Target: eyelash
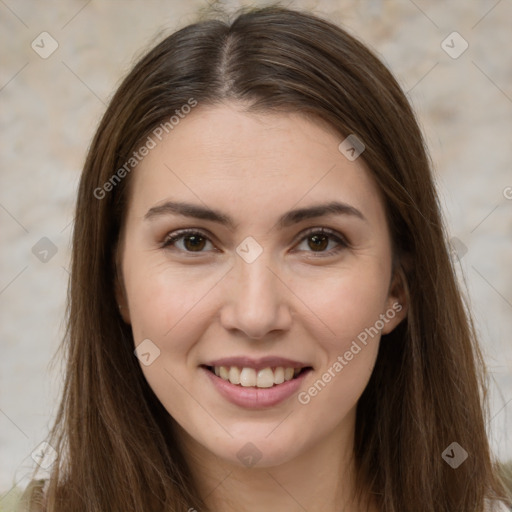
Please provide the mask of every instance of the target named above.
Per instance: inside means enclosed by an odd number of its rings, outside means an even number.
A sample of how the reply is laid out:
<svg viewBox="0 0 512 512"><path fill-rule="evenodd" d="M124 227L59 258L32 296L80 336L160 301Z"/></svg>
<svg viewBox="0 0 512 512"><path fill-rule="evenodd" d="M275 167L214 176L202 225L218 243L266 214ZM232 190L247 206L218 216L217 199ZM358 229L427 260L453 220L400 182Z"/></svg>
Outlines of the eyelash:
<svg viewBox="0 0 512 512"><path fill-rule="evenodd" d="M311 228L300 234L298 245L306 239L314 235L322 235L327 236L338 244L337 248L326 251L321 251L317 252L313 251L305 251L310 253L315 257L325 257L334 255L346 248L350 248L349 242L340 234L328 228ZM168 249L176 243L184 238L188 235L198 235L203 238L208 242L212 243L208 235L200 229L184 229L183 230L179 230L167 235L162 244L162 248ZM204 251L188 251L179 249L179 250L188 254L203 254Z"/></svg>

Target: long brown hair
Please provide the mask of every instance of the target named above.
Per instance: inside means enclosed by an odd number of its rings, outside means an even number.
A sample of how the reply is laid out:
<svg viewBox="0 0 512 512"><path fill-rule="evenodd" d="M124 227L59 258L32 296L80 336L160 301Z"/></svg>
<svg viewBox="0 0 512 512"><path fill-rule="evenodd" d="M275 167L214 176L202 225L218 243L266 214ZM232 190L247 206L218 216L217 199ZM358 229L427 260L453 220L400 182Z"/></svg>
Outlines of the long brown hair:
<svg viewBox="0 0 512 512"><path fill-rule="evenodd" d="M79 188L74 229L66 343L67 372L61 405L49 443L59 452L43 500L44 511L97 512L209 509L198 494L184 456L171 433L171 418L151 390L134 355L131 328L121 320L114 294L116 275L116 242L124 219L131 168L125 165L150 133L193 99L199 106L237 100L249 105L248 111L297 111L328 123L342 138L354 133L365 145L364 159L382 193L391 231L396 271L402 275L409 302L408 318L381 341L376 367L357 407L355 451L359 495L373 495L381 512L474 512L483 510L485 498L503 497L504 491L494 469L486 435L484 369L473 326L456 281L424 141L408 101L390 72L366 47L342 29L312 14L276 6L240 11L234 20L204 19L171 34L144 56L126 77L109 104L88 153ZM470 454L456 470L443 460L442 453L454 440Z"/></svg>

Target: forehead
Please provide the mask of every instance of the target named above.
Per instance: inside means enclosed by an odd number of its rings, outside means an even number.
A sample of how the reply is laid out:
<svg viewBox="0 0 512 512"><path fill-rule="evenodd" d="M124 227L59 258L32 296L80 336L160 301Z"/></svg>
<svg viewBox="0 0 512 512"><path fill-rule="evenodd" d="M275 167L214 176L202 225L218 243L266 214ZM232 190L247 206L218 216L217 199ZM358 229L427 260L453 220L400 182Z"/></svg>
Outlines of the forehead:
<svg viewBox="0 0 512 512"><path fill-rule="evenodd" d="M343 200L371 216L383 216L383 206L379 192L362 158L350 161L337 148L344 138L327 126L297 113L246 113L237 105L227 104L218 106L198 106L189 114L181 119L161 141L154 138L156 144L133 171L129 210L138 217L143 216L149 208L160 202L171 199L196 202L228 211L235 218L247 215L254 221L289 208L333 200Z"/></svg>

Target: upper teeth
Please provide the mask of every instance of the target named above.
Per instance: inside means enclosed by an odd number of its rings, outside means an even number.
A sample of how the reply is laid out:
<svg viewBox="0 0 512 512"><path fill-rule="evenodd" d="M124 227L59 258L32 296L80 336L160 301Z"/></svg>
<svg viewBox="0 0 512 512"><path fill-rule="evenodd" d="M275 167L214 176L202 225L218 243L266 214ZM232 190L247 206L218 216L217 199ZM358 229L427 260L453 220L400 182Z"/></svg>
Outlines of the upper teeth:
<svg viewBox="0 0 512 512"><path fill-rule="evenodd" d="M267 388L271 387L275 384L279 384L290 380L300 372L302 368L291 368L277 367L273 369L269 367L258 370L248 367L239 368L235 366L228 367L226 366L214 366L214 371L215 375L234 384L246 387L252 387Z"/></svg>

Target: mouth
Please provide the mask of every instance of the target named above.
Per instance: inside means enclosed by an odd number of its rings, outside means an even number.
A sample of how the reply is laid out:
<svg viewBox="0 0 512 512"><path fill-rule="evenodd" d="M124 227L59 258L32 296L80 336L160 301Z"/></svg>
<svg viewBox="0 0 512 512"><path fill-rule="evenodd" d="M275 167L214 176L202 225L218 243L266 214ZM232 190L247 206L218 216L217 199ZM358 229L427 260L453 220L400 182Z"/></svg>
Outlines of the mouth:
<svg viewBox="0 0 512 512"><path fill-rule="evenodd" d="M228 401L237 406L248 409L265 409L284 404L305 385L305 380L314 369L312 365L308 362L294 360L283 357L269 355L261 358L255 358L243 356L226 357L208 361L198 366L208 381L218 393Z"/></svg>
<svg viewBox="0 0 512 512"><path fill-rule="evenodd" d="M266 389L280 386L286 382L300 378L313 369L311 366L268 366L261 368L255 368L250 366L204 365L200 365L204 368L221 379L228 382L233 385L246 388L253 388Z"/></svg>
<svg viewBox="0 0 512 512"><path fill-rule="evenodd" d="M313 371L313 367L289 360L280 358L265 358L257 361L246 358L232 358L209 362L199 367L207 380L220 395L229 402L244 409L263 410L287 403L290 398L298 393L309 373Z"/></svg>

